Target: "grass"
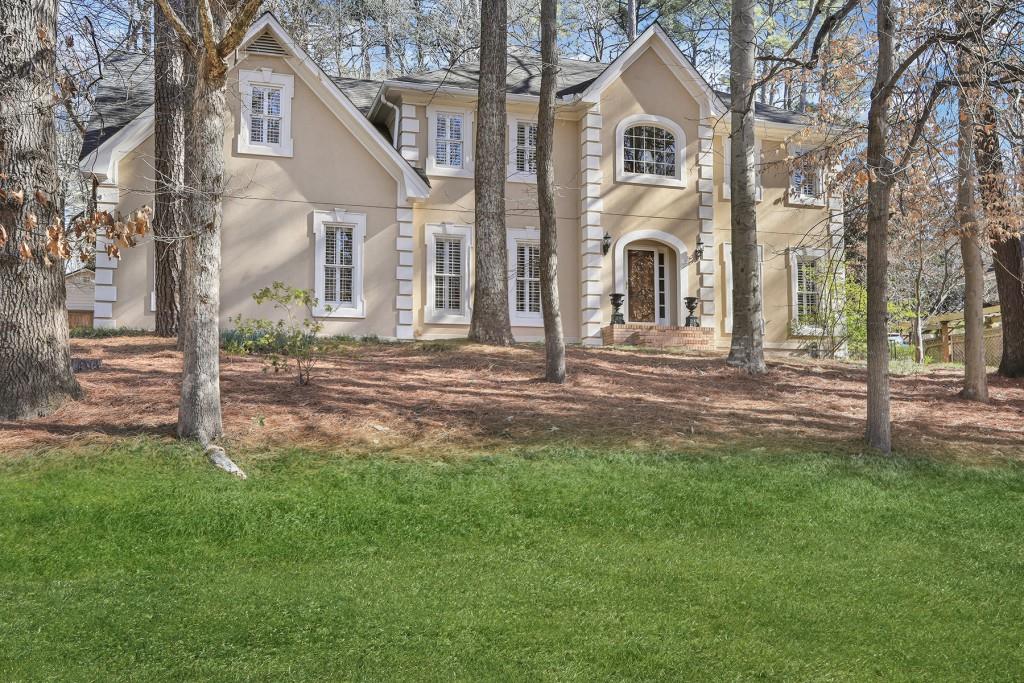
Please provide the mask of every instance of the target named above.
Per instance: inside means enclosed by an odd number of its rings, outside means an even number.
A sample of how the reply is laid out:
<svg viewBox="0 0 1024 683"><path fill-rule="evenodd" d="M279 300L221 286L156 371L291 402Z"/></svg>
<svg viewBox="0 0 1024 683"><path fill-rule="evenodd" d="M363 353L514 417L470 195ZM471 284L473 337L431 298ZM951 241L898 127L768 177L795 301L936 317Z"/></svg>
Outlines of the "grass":
<svg viewBox="0 0 1024 683"><path fill-rule="evenodd" d="M251 479L235 481L179 447L138 440L107 451L19 459L0 466L0 680L627 680L798 680L803 681L1018 680L1023 669L1024 470L1015 466L980 468L906 460L845 459L819 454L726 453L700 456L551 450L453 460L344 459L288 450L245 462Z"/></svg>

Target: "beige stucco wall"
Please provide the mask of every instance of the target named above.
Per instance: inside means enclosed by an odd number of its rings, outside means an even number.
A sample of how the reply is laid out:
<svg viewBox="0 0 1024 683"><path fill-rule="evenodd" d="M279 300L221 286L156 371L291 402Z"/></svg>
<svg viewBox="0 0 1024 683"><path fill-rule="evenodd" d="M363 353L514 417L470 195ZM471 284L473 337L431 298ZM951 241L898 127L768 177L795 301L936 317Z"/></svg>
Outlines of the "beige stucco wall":
<svg viewBox="0 0 1024 683"><path fill-rule="evenodd" d="M789 172L785 161L788 155L784 138L761 136L763 199L757 205L758 240L763 256L763 304L766 348L797 348L803 341L794 335L790 325L793 307L789 250L795 247L825 247L828 228L828 211L823 207L794 204L789 201ZM715 215L716 309L724 312L727 283L722 244L730 242L731 202L723 197L722 188L727 181L723 160L724 138L718 135L714 140L715 168ZM728 346L731 335L726 332L724 314L715 317L719 346Z"/></svg>
<svg viewBox="0 0 1024 683"><path fill-rule="evenodd" d="M393 335L397 324L396 295L397 182L355 137L346 133L336 117L297 75L295 79L292 132L294 154L292 158L238 154L237 139L240 124L237 71L233 71L228 84L232 119L226 146L228 189L225 195L222 251L221 326L228 327L232 316L274 317L270 306L256 306L251 294L278 279L295 287L314 288L314 247L312 211L340 209L367 214L364 275L365 319L325 319L325 334ZM152 284L152 245L131 252L125 249L114 279L119 291L113 314L119 326L153 328L154 320L147 303ZM152 201L152 137L120 163L119 172L122 212ZM243 64L244 69L266 66L278 73L294 73L281 59L249 57Z"/></svg>

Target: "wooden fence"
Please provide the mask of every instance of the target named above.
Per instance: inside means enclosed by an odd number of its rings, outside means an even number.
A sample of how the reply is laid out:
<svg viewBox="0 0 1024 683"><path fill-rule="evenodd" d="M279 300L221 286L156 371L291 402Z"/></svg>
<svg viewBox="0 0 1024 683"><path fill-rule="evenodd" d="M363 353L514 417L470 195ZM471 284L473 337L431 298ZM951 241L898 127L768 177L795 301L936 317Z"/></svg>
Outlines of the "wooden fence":
<svg viewBox="0 0 1024 683"><path fill-rule="evenodd" d="M963 363L965 354L963 323L963 312L956 312L928 318L922 325L926 358L934 362L944 362ZM998 305L984 308L985 327L984 332L986 365L999 366L1002 350L1002 332Z"/></svg>

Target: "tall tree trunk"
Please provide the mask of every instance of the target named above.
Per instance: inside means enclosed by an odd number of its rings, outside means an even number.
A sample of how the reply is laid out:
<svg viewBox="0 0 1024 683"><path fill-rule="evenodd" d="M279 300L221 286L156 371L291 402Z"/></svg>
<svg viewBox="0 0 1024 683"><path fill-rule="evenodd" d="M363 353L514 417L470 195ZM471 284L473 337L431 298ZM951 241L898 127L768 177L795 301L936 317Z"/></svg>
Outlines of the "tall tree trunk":
<svg viewBox="0 0 1024 683"><path fill-rule="evenodd" d="M959 99L957 206L957 215L960 232L960 245L965 276L964 309L965 377L960 395L966 399L987 402L988 396L985 356L983 299L984 285L984 270L979 243L979 231L978 210L976 199L976 170L973 154L973 144L975 132L974 116L971 112L970 94L966 88L960 87ZM961 53L960 73L962 81L972 77Z"/></svg>
<svg viewBox="0 0 1024 683"><path fill-rule="evenodd" d="M637 20L638 14L638 6L639 0L626 0L626 32L627 42L631 43L636 40L638 33L638 24Z"/></svg>
<svg viewBox="0 0 1024 683"><path fill-rule="evenodd" d="M508 307L508 274L505 217L505 193L507 152L506 87L507 56L506 52L507 20L506 0L485 0L481 3L480 22L480 70L475 151L475 209L476 227L474 300L469 336L471 340L487 344L508 345L513 344Z"/></svg>
<svg viewBox="0 0 1024 683"><path fill-rule="evenodd" d="M538 199L540 226L541 296L545 335L545 377L548 382L564 383L566 375L565 345L560 313L557 274L557 225L554 195L554 178L553 145L555 118L555 97L559 66L557 46L557 0L541 0L541 48L542 70L538 119L537 150Z"/></svg>
<svg viewBox="0 0 1024 683"><path fill-rule="evenodd" d="M71 370L63 260L51 256L52 264L45 261L46 229L56 214L56 202L47 199L58 197L59 180L56 165L56 139L52 106L56 69L54 48L57 6L56 0L0 0L0 125L0 185L9 192L7 201L0 201L0 222L9 237L0 248L0 419L20 419L48 415L69 399L77 399L83 394ZM34 231L26 230L26 220L33 214L39 222ZM18 253L24 243L32 250L32 258L22 259ZM12 200L10 192L24 191L24 204ZM42 202L34 196L38 188L47 194ZM37 29L46 30L46 40L37 37Z"/></svg>
<svg viewBox="0 0 1024 683"><path fill-rule="evenodd" d="M889 83L894 73L893 22L891 12L891 0L877 0L877 25L878 47L876 80L871 93L871 103L868 115L868 137L866 157L869 170L867 236L867 421L866 436L869 446L884 453L891 451L888 327L888 232L892 179L892 163L887 154L888 137Z"/></svg>
<svg viewBox="0 0 1024 683"><path fill-rule="evenodd" d="M732 90L731 115L731 221L733 292L733 329L728 363L754 374L765 373L761 319L761 297L758 269L754 121L753 86L755 53L754 0L733 0L730 31L731 85Z"/></svg>
<svg viewBox="0 0 1024 683"><path fill-rule="evenodd" d="M189 94L185 80L185 52L164 13L154 6L155 45L154 50L155 159L155 209L153 223L156 256L155 263L156 319L155 330L157 335L166 337L175 336L178 331L179 302L178 295L182 248L181 237L185 210L183 194L185 154L185 112ZM183 0L169 0L180 15L189 16Z"/></svg>
<svg viewBox="0 0 1024 683"><path fill-rule="evenodd" d="M189 123L189 151L186 157L186 176L195 186L190 204L189 238L185 240L182 314L188 321L183 348L183 372L177 431L181 438L194 438L204 445L223 434L219 382L219 323L222 207L225 167L223 149L225 129L228 112L226 86L226 66L215 62L205 55L199 61Z"/></svg>
<svg viewBox="0 0 1024 683"><path fill-rule="evenodd" d="M1005 225L1014 218L1008 190L998 131L998 115L989 92L983 90L978 101L978 120L975 150L981 191L991 243L1000 306L1002 335L1002 356L998 370L999 374L1006 377L1024 377L1024 250L1020 235Z"/></svg>

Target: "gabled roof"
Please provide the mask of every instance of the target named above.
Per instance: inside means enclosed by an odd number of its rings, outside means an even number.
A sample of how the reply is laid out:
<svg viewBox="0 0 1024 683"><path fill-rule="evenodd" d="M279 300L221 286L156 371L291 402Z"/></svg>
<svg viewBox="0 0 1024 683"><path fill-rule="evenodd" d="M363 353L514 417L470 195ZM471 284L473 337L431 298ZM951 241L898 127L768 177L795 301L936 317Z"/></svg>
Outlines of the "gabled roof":
<svg viewBox="0 0 1024 683"><path fill-rule="evenodd" d="M240 46L242 51L257 38L269 35L279 41L287 55L286 59L300 77L342 122L356 133L355 137L386 167L399 182L400 193L409 198L424 198L429 195L429 183L423 178L366 117L366 113L342 90L343 86L367 107L372 101L368 92L373 86L357 79L344 79L339 83L333 80L296 45L274 16L269 12L263 14L249 29ZM97 91L103 94L103 110L97 100L97 112L89 122L79 165L83 172L99 174L113 180L119 158L139 144L152 132L153 85L152 65L139 63L143 58L137 56L126 60L113 73L116 77L106 78ZM148 72L149 87L135 87L137 82L146 78ZM123 72L132 73L131 79L120 76ZM121 124L115 129L114 122Z"/></svg>

